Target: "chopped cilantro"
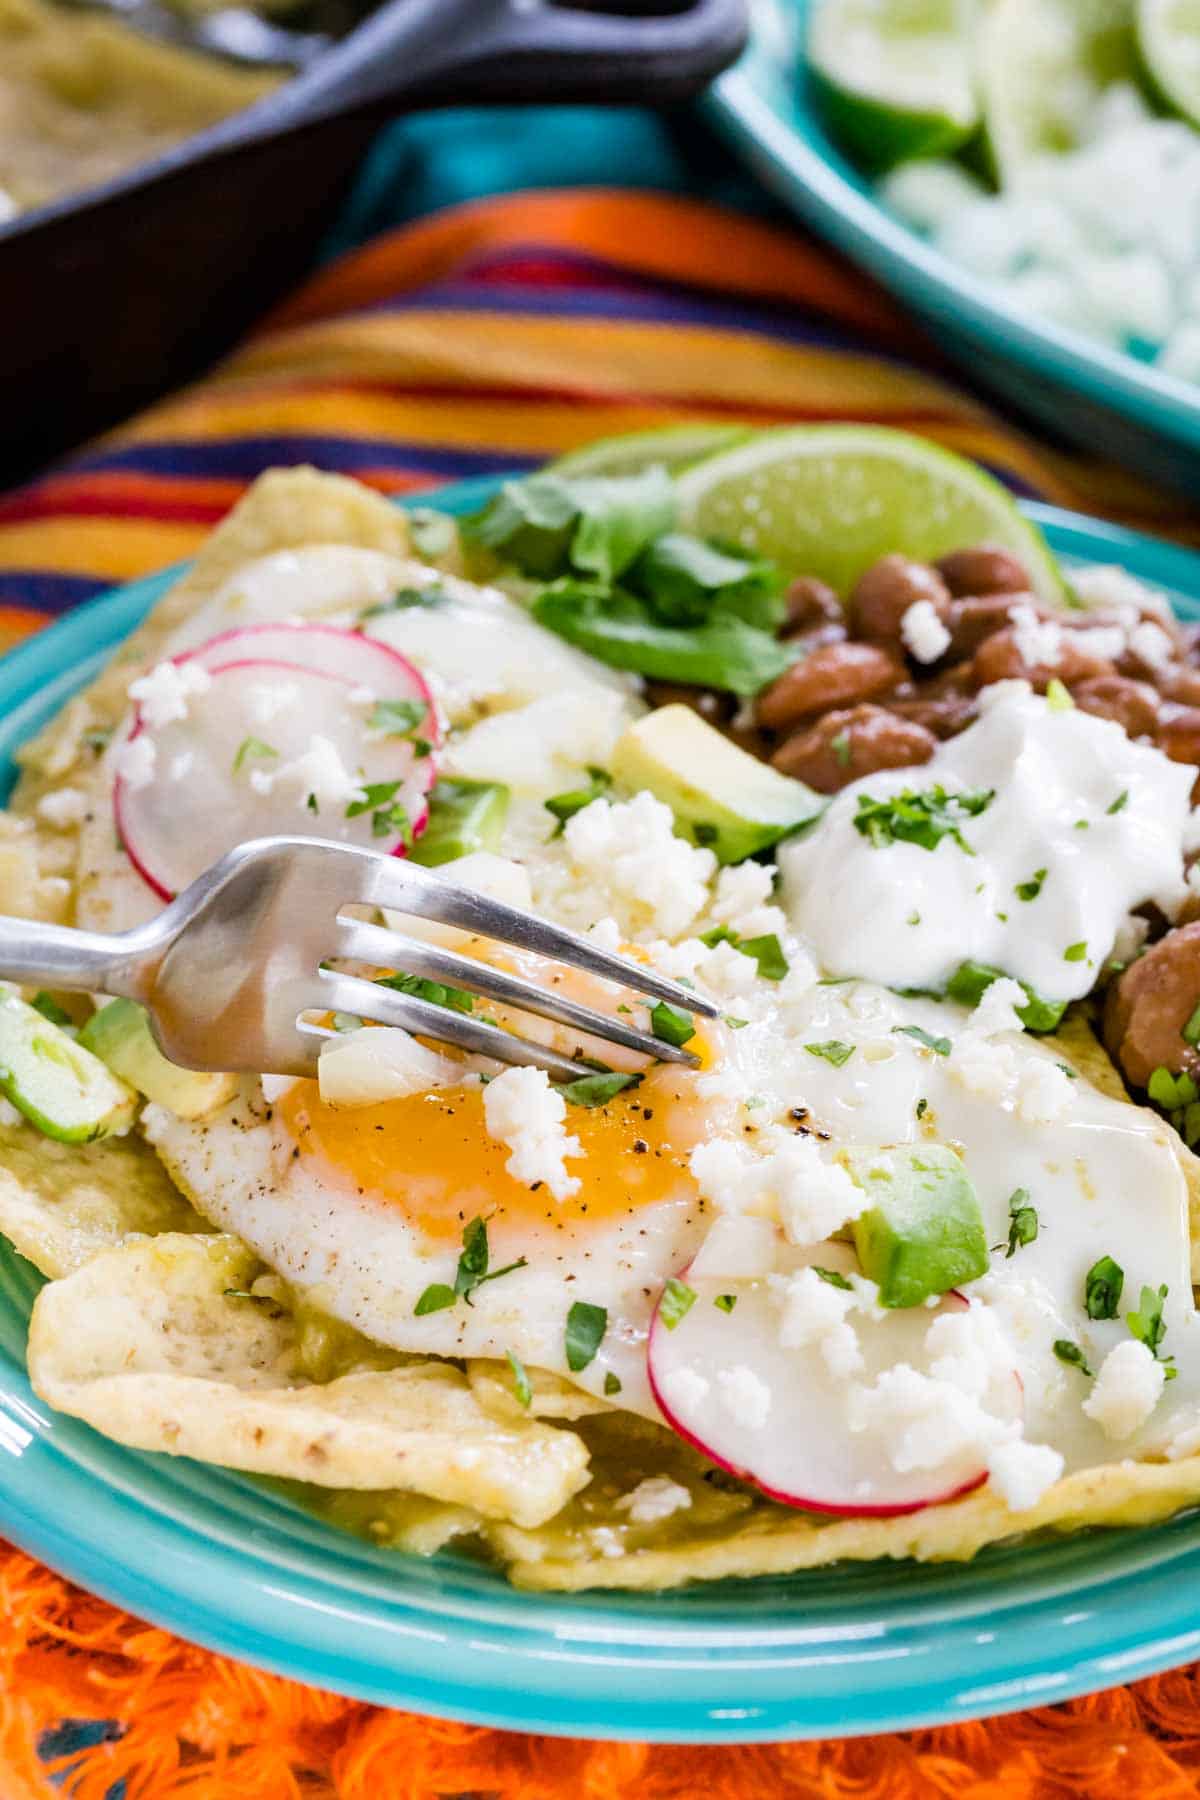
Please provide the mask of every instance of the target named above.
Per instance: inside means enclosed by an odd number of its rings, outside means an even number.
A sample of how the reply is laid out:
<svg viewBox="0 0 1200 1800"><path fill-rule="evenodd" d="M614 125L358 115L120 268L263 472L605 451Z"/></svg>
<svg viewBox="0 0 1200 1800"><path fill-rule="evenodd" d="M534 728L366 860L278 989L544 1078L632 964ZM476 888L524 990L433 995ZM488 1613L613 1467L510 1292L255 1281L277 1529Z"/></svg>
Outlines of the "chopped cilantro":
<svg viewBox="0 0 1200 1800"><path fill-rule="evenodd" d="M728 1293L715 1296L714 1305L720 1310L728 1314L733 1311L737 1303L737 1295Z"/></svg>
<svg viewBox="0 0 1200 1800"><path fill-rule="evenodd" d="M1085 1306L1088 1317L1094 1320L1113 1319L1117 1317L1124 1281L1124 1271L1111 1256L1105 1255L1092 1265L1085 1277Z"/></svg>
<svg viewBox="0 0 1200 1800"><path fill-rule="evenodd" d="M532 1399L532 1389L527 1372L523 1364L513 1351L506 1349L505 1354L512 1372L514 1392L517 1401L523 1408L528 1409Z"/></svg>
<svg viewBox="0 0 1200 1800"><path fill-rule="evenodd" d="M670 1277L665 1284L658 1308L658 1315L667 1330L674 1330L692 1307L697 1297L695 1290L676 1277Z"/></svg>
<svg viewBox="0 0 1200 1800"><path fill-rule="evenodd" d="M839 1040L826 1040L828 1041L807 1043L805 1047L807 1052L825 1060L835 1067L842 1067L854 1054L855 1046Z"/></svg>
<svg viewBox="0 0 1200 1800"><path fill-rule="evenodd" d="M376 985L380 985L425 1001L433 1005L469 1014L473 1009L475 996L468 991L460 989L429 979L401 972L389 976L377 978Z"/></svg>
<svg viewBox="0 0 1200 1800"><path fill-rule="evenodd" d="M596 799L603 796L612 786L612 778L604 768L588 765L589 786L564 792L549 798L542 804L556 818L557 824L552 838L561 835L568 820Z"/></svg>
<svg viewBox="0 0 1200 1800"><path fill-rule="evenodd" d="M406 808L394 798L403 783L398 780L365 784L362 790L362 798L348 803L344 817L351 819L371 811L372 834L378 838L397 832L407 844L411 840L411 827Z"/></svg>
<svg viewBox="0 0 1200 1800"><path fill-rule="evenodd" d="M911 927L915 927L921 925L921 915L919 911L914 910L907 918L907 924Z"/></svg>
<svg viewBox="0 0 1200 1800"><path fill-rule="evenodd" d="M899 1025L892 1028L894 1034L902 1034L910 1037L923 1046L939 1055L948 1056L952 1048L952 1041L946 1037L934 1036L919 1025Z"/></svg>
<svg viewBox="0 0 1200 1800"><path fill-rule="evenodd" d="M1017 1188L1009 1198L1009 1229L1006 1259L1011 1258L1019 1247L1026 1246L1037 1239L1039 1228L1038 1212L1031 1203L1029 1191L1024 1188Z"/></svg>
<svg viewBox="0 0 1200 1800"><path fill-rule="evenodd" d="M1167 1329L1162 1317L1162 1307L1168 1293L1167 1284L1161 1284L1157 1290L1144 1284L1141 1289L1138 1309L1126 1315L1128 1327L1133 1337L1144 1344L1158 1361L1159 1348Z"/></svg>
<svg viewBox="0 0 1200 1800"><path fill-rule="evenodd" d="M1048 873L1047 868L1041 868L1035 872L1031 878L1016 885L1014 891L1018 898L1025 902L1031 902L1039 896Z"/></svg>
<svg viewBox="0 0 1200 1800"><path fill-rule="evenodd" d="M650 1010L650 1021L653 1034L658 1039L675 1047L681 1047L689 1042L695 1035L695 1025L693 1015L664 1001L660 1001Z"/></svg>
<svg viewBox="0 0 1200 1800"><path fill-rule="evenodd" d="M462 1240L463 1248L459 1260L454 1283L455 1294L463 1298L469 1305L473 1304L472 1296L480 1286L526 1266L526 1258L522 1257L496 1270L489 1270L490 1253L486 1222L478 1215L465 1227Z"/></svg>
<svg viewBox="0 0 1200 1800"><path fill-rule="evenodd" d="M446 597L436 585L423 589L408 587L399 588L389 602L373 605L358 615L360 624L368 619L394 611L401 611L419 607L434 608L442 605Z"/></svg>
<svg viewBox="0 0 1200 1800"><path fill-rule="evenodd" d="M1087 954L1087 941L1083 940L1072 944L1065 949L1063 955L1065 961L1076 962L1084 960Z"/></svg>
<svg viewBox="0 0 1200 1800"><path fill-rule="evenodd" d="M611 1397L621 1392L622 1385L620 1379L610 1371L605 1374L603 1386L604 1395Z"/></svg>
<svg viewBox="0 0 1200 1800"><path fill-rule="evenodd" d="M1159 1066L1151 1074L1147 1089L1150 1099L1166 1111L1190 1107L1200 1096L1192 1076L1185 1071L1176 1076L1164 1066Z"/></svg>
<svg viewBox="0 0 1200 1800"><path fill-rule="evenodd" d="M248 761L274 759L279 756L279 750L255 736L247 736L240 744L234 758L232 768L235 774L239 773Z"/></svg>
<svg viewBox="0 0 1200 1800"><path fill-rule="evenodd" d="M915 1115L918 1120L924 1117L928 1109L928 1100L923 1097L918 1099L915 1111Z"/></svg>
<svg viewBox="0 0 1200 1800"><path fill-rule="evenodd" d="M308 810L315 815L319 815L319 805L315 793L310 793L307 795L305 804Z"/></svg>
<svg viewBox="0 0 1200 1800"><path fill-rule="evenodd" d="M409 699L376 700L367 721L367 729L388 736L406 736L425 720L428 709L426 702Z"/></svg>
<svg viewBox="0 0 1200 1800"><path fill-rule="evenodd" d="M1049 709L1056 712L1074 709L1075 703L1072 696L1060 679L1054 677L1047 683L1046 698Z"/></svg>
<svg viewBox="0 0 1200 1800"><path fill-rule="evenodd" d="M831 748L839 766L845 768L850 764L852 749L848 730L842 729L831 741Z"/></svg>
<svg viewBox="0 0 1200 1800"><path fill-rule="evenodd" d="M1200 1044L1200 1003L1198 1003L1180 1032L1183 1040L1194 1047Z"/></svg>
<svg viewBox="0 0 1200 1800"><path fill-rule="evenodd" d="M638 1085L642 1079L641 1074L610 1072L591 1073L561 1086L560 1091L567 1102L588 1107L596 1107L604 1105L626 1088Z"/></svg>
<svg viewBox="0 0 1200 1800"><path fill-rule="evenodd" d="M1129 790L1124 790L1114 799L1106 809L1107 815L1112 816L1120 813L1126 805L1129 799Z"/></svg>
<svg viewBox="0 0 1200 1800"><path fill-rule="evenodd" d="M838 1271L815 1265L811 1265L815 1274L823 1281L835 1288L846 1291L853 1291L852 1283L845 1275Z"/></svg>
<svg viewBox="0 0 1200 1800"><path fill-rule="evenodd" d="M607 1309L590 1303L575 1301L568 1311L565 1334L565 1352L569 1371L578 1373L588 1366L594 1358L606 1333L608 1317Z"/></svg>
<svg viewBox="0 0 1200 1800"><path fill-rule="evenodd" d="M1088 1364L1083 1350L1077 1343L1066 1339L1056 1339L1053 1344L1053 1352L1058 1359L1065 1364L1078 1368L1080 1372L1086 1376L1092 1376L1093 1372Z"/></svg>
<svg viewBox="0 0 1200 1800"><path fill-rule="evenodd" d="M49 992L40 989L34 997L31 1004L36 1011L49 1022L61 1028L72 1028L74 1024L72 1017L53 997Z"/></svg>
<svg viewBox="0 0 1200 1800"><path fill-rule="evenodd" d="M945 997L967 1006L976 1006L993 982L1004 977L1004 971L989 965L968 961L960 965L946 985ZM1038 1035L1055 1030L1060 1023L1068 1002L1045 1000L1026 983L1019 983L1027 997L1025 1004L1014 1009L1026 1029Z"/></svg>
<svg viewBox="0 0 1200 1800"><path fill-rule="evenodd" d="M876 847L886 847L897 841L907 842L929 851L934 851L944 838L949 837L967 854L975 854L962 835L960 827L963 820L980 815L992 802L995 790L971 790L950 794L940 783L926 790L906 789L884 800L877 800L864 793L858 795L854 827Z"/></svg>
<svg viewBox="0 0 1200 1800"><path fill-rule="evenodd" d="M426 1288L417 1301L414 1311L418 1317L449 1308L454 1305L457 1297L454 1288L444 1283L435 1283Z"/></svg>

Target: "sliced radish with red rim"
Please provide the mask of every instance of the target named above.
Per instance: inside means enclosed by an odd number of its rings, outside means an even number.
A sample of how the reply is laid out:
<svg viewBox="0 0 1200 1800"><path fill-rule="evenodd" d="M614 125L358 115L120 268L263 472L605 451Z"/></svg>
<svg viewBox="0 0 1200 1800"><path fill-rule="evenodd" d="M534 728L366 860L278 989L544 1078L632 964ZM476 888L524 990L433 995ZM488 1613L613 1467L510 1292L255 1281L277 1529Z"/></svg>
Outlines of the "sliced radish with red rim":
<svg viewBox="0 0 1200 1800"><path fill-rule="evenodd" d="M846 1319L856 1333L863 1366L850 1377L832 1373L817 1340L795 1349L781 1343L781 1307L765 1280L739 1281L685 1274L680 1278L697 1296L681 1317L678 1300L661 1300L650 1331L648 1370L654 1398L673 1429L713 1462L755 1485L778 1502L814 1512L851 1516L892 1516L916 1511L958 1496L985 1481L987 1472L978 1449L960 1450L935 1467L897 1471L878 1432L850 1430L851 1382L869 1385L901 1363L928 1375L932 1358L925 1341L931 1325L941 1316L967 1312L973 1303L953 1290L934 1308L852 1309ZM1024 1394L1015 1368L997 1370L984 1400L987 1412L1004 1423L1021 1417ZM814 1265L846 1278L857 1266L849 1247L826 1243L813 1252L787 1252L787 1273Z"/></svg>
<svg viewBox="0 0 1200 1800"><path fill-rule="evenodd" d="M236 844L264 835L304 834L403 855L426 822L440 736L432 695L415 667L389 647L329 625L283 625L229 632L174 660L177 667L203 670L204 686L186 696L186 716L163 722L150 694L137 709L130 732L116 751L114 806L119 836L142 878L163 898L170 898Z"/></svg>

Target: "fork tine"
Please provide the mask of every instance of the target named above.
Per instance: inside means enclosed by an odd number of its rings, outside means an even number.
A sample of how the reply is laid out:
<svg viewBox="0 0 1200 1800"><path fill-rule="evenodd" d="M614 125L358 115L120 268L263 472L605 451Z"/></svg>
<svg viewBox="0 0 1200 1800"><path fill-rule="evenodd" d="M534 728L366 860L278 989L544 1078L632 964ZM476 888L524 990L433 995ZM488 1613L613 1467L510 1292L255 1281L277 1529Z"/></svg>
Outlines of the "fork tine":
<svg viewBox="0 0 1200 1800"><path fill-rule="evenodd" d="M551 990L545 990L483 962L360 921L339 919L340 956L452 984L490 999L553 1020L659 1060L697 1066L698 1057L608 1015L586 1007Z"/></svg>
<svg viewBox="0 0 1200 1800"><path fill-rule="evenodd" d="M458 886L429 869L409 861L366 850L332 845L327 847L346 863L346 901L364 902L426 918L557 960L705 1017L718 1017L720 1009L693 991L663 977L651 969L602 950L584 938L544 920Z"/></svg>
<svg viewBox="0 0 1200 1800"><path fill-rule="evenodd" d="M557 1081L570 1082L589 1072L587 1065L541 1045L464 1014L391 990L363 978L322 970L320 974L322 993L312 1001L312 1010L340 1010L381 1024L397 1026L468 1051L512 1064L530 1064L542 1068Z"/></svg>

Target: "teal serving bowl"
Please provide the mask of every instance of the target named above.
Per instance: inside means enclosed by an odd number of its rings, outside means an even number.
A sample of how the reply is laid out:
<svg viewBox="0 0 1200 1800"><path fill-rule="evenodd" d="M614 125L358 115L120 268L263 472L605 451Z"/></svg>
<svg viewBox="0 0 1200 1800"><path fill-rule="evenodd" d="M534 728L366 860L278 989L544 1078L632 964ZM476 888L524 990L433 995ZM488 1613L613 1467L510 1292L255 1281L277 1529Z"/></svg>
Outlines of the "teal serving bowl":
<svg viewBox="0 0 1200 1800"><path fill-rule="evenodd" d="M199 1643L281 1674L378 1703L504 1727L592 1737L685 1742L748 1741L849 1735L969 1719L1112 1686L1200 1655L1200 1512L1152 1528L1091 1532L993 1548L967 1564L870 1563L655 1593L540 1594L515 1591L497 1570L450 1550L428 1560L381 1549L334 1530L254 1481L192 1460L132 1451L49 1409L32 1392L25 1369L26 1324L41 1277L0 1240L0 1535L112 1602ZM92 676L176 577L171 570L84 605L0 661L0 775L11 784L14 750ZM1167 590L1183 615L1200 618L1200 556L1047 507L1028 508L1064 560L1116 562ZM449 511L473 510L494 490L495 481L472 481L435 497Z"/></svg>
<svg viewBox="0 0 1200 1800"><path fill-rule="evenodd" d="M947 259L879 204L870 185L826 135L805 69L803 46L806 24L816 0L758 0L750 45L739 63L717 81L706 102L710 115L767 186L807 223L871 273L933 329L938 343L980 384L1010 402L1052 433L1192 495L1200 496L1200 389L1085 336L1011 307L988 283Z"/></svg>

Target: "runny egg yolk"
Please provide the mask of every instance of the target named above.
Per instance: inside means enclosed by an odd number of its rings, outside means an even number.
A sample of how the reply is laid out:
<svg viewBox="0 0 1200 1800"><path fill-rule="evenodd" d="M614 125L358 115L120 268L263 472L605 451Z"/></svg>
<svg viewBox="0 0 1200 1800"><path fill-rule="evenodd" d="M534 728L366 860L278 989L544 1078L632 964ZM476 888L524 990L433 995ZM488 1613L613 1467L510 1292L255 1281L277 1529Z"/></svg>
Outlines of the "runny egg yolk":
<svg viewBox="0 0 1200 1800"><path fill-rule="evenodd" d="M399 1208L427 1238L457 1242L465 1222L481 1214L503 1234L504 1226L535 1224L585 1229L589 1222L612 1221L652 1204L695 1205L698 1190L688 1170L689 1151L718 1124L689 1090L689 1078L671 1067L660 1067L601 1107L569 1106L565 1126L582 1145L583 1155L566 1159L567 1172L581 1180L578 1192L557 1202L544 1186L525 1186L506 1171L509 1147L488 1137L480 1087L445 1087L363 1108L333 1108L321 1100L315 1081L299 1081L279 1100L279 1115L297 1142L301 1155L354 1184L357 1191Z"/></svg>

